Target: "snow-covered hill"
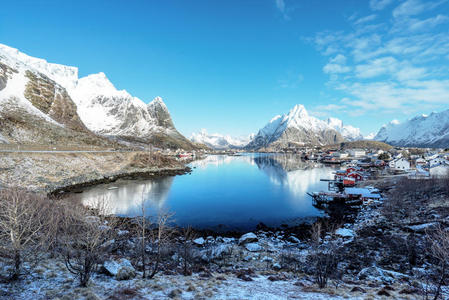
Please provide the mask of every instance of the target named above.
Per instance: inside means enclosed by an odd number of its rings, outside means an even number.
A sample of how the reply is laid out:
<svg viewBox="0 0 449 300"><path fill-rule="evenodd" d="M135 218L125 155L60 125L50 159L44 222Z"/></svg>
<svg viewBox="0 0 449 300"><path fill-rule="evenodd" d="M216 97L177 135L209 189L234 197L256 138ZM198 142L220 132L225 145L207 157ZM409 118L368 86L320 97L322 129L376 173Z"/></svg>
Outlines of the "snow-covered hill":
<svg viewBox="0 0 449 300"><path fill-rule="evenodd" d="M321 120L309 115L303 105L297 105L287 114L275 116L264 128L260 129L258 133L252 140L247 147L251 149L258 149L264 147L269 147L280 148L287 147L291 145L321 145L338 143L344 141L342 134L338 131L343 131L346 135L352 135L356 128L343 126L342 122L337 119L333 119L326 121Z"/></svg>
<svg viewBox="0 0 449 300"><path fill-rule="evenodd" d="M202 129L199 133L193 133L190 139L193 142L203 144L211 148L219 150L228 149L233 149L242 148L247 145L254 136L253 134L246 137L232 137L229 135L224 135L216 133L212 134L209 134L206 129Z"/></svg>
<svg viewBox="0 0 449 300"><path fill-rule="evenodd" d="M141 100L131 95L125 90L117 90L104 73L93 74L82 78L78 78L78 68L50 63L42 59L31 57L13 48L0 44L0 109L5 106L18 105L33 115L62 126L67 125L51 115L51 107L45 102L56 102L54 99L63 97L66 103L71 102L80 128L86 126L89 130L101 135L118 137L128 140L136 139L142 142L151 142L163 147L172 147L193 148L192 144L176 130L166 106L159 96L147 105ZM44 87L52 86L46 92L34 95L35 91ZM41 97L40 101L32 101L37 97ZM57 95L51 92L54 88ZM47 99L53 97L53 101ZM34 87L29 86L34 83Z"/></svg>
<svg viewBox="0 0 449 300"><path fill-rule="evenodd" d="M429 115L423 115L415 117L402 123L396 120L394 120L382 127L373 139L397 146L431 147L436 147L449 148L449 109L438 113L432 113Z"/></svg>

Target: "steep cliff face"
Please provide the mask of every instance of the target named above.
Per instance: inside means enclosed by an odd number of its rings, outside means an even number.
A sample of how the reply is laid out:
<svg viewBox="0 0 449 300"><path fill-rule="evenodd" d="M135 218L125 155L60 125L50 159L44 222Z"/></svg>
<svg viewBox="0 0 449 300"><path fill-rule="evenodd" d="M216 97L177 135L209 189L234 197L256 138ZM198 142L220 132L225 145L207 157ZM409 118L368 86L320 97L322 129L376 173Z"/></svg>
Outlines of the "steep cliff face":
<svg viewBox="0 0 449 300"><path fill-rule="evenodd" d="M4 127L0 132L3 136L2 141L7 140L10 135L14 136L11 142L20 142L20 134L14 134L14 127L6 124L12 120L18 124L22 124L22 131L26 128L30 132L24 140L31 143L34 135L38 142L46 142L45 133L38 133L40 127L58 132L57 137L65 130L75 131L66 135L87 135L89 142L96 135L101 144L109 138L130 143L136 142L143 145L150 143L160 147L194 149L194 145L177 131L166 106L159 96L147 105L139 99L132 96L125 90L117 90L104 73L93 74L82 78L78 78L78 68L50 63L42 59L31 57L13 48L0 44L0 114ZM37 124L26 124L28 118ZM41 121L49 123L42 126ZM61 142L56 139L53 143ZM24 114L22 117L17 112ZM73 142L80 141L76 138Z"/></svg>
<svg viewBox="0 0 449 300"><path fill-rule="evenodd" d="M40 73L27 70L24 75L30 80L26 83L24 94L25 98L31 102L34 106L60 124L64 125L68 128L74 130L88 133L89 131L85 125L82 122L77 112L77 108L65 89L54 81L50 79L46 76Z"/></svg>

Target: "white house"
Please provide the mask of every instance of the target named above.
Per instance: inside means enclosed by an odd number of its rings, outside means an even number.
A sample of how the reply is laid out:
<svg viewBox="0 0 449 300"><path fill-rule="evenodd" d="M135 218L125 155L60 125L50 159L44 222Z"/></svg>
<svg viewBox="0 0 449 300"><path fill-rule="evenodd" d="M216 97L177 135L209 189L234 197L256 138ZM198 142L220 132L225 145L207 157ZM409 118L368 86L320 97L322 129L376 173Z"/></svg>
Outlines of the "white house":
<svg viewBox="0 0 449 300"><path fill-rule="evenodd" d="M334 152L332 155L333 157L343 159L343 158L347 158L349 155L348 153L342 152Z"/></svg>
<svg viewBox="0 0 449 300"><path fill-rule="evenodd" d="M416 166L423 166L427 164L427 161L426 160L422 158L417 158L415 162Z"/></svg>
<svg viewBox="0 0 449 300"><path fill-rule="evenodd" d="M353 157L362 157L366 155L366 154L365 150L357 149L351 149L349 150L348 151L350 156Z"/></svg>
<svg viewBox="0 0 449 300"><path fill-rule="evenodd" d="M444 158L440 157L436 157L436 158L430 160L429 162L430 166L438 165L443 164L445 164L449 162Z"/></svg>
<svg viewBox="0 0 449 300"><path fill-rule="evenodd" d="M391 169L400 170L406 171L410 169L410 163L407 159L403 158L398 158L400 159L396 159L389 162L389 166Z"/></svg>
<svg viewBox="0 0 449 300"><path fill-rule="evenodd" d="M429 169L430 176L435 177L449 176L449 165L446 163L442 163L444 164L432 165Z"/></svg>

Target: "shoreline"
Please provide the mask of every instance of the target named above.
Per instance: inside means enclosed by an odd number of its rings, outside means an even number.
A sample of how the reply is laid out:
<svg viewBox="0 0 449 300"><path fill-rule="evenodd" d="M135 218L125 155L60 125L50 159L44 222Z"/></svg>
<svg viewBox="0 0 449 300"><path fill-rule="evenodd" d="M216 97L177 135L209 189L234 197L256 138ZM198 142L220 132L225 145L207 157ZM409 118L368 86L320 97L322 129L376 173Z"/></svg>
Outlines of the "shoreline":
<svg viewBox="0 0 449 300"><path fill-rule="evenodd" d="M184 175L192 172L192 169L187 166L182 168L159 168L152 170L142 171L126 172L115 174L109 175L105 175L101 178L76 182L72 181L77 178L69 178L63 182L71 181L69 184L65 185L62 183L58 186L53 189L48 190L47 195L49 196L53 196L75 192L85 188L103 184L111 183L116 181L120 179L130 180L147 179L152 179L171 176Z"/></svg>

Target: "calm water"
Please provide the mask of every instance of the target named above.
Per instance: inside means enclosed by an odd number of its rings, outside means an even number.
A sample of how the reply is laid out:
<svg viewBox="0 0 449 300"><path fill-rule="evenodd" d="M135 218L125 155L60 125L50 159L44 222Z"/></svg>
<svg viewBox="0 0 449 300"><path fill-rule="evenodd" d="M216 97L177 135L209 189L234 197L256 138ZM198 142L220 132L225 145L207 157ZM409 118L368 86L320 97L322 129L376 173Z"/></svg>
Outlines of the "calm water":
<svg viewBox="0 0 449 300"><path fill-rule="evenodd" d="M301 161L299 157L294 155L262 154L247 154L242 156L218 156L212 155L203 160L193 162L190 166L194 169L192 174L151 180L120 181L109 184L96 186L86 190L79 196L85 205L94 205L99 200L106 202L109 212L122 216L137 216L142 214L142 203L144 203L145 215L154 215L159 209L168 210L174 214L174 222L181 226L190 225L197 228L206 228L218 230L252 230L260 221L270 226L278 226L282 224L294 225L308 218L317 216L322 213L312 206L310 197L305 193L327 188L327 182L320 182L320 178L331 178L333 169L329 167Z"/></svg>

